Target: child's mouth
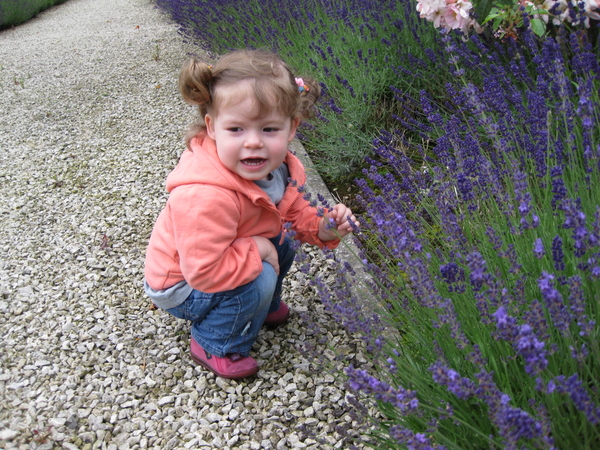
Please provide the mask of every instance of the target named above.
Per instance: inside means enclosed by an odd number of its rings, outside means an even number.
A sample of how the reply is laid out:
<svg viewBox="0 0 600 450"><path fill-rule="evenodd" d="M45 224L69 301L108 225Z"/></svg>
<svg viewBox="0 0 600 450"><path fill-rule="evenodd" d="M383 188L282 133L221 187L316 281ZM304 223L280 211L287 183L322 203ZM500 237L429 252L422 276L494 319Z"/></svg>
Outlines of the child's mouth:
<svg viewBox="0 0 600 450"><path fill-rule="evenodd" d="M267 160L260 158L250 158L242 160L242 163L249 166L258 166L264 163Z"/></svg>

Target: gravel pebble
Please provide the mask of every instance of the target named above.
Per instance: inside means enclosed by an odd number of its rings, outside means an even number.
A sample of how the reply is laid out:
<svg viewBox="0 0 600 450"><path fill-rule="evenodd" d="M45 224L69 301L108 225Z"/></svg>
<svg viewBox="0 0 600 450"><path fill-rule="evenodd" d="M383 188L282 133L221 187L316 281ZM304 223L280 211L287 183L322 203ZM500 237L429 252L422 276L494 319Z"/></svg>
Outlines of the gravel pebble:
<svg viewBox="0 0 600 450"><path fill-rule="evenodd" d="M348 438L359 425L352 418L344 385L334 377L332 367L365 360L359 342L345 334L324 310L304 275L293 266L283 294L294 311L290 322L276 330L263 330L252 350L262 369L249 380L231 381L218 378L194 364L189 356L189 325L151 307L142 290L144 251L155 219L167 199L163 182L183 149L183 136L196 111L181 100L177 88L178 69L191 52L206 57L200 49L184 41L175 25L147 0L69 0L20 26L0 33L0 449L222 449L351 448ZM352 346L354 350L340 363L308 325L317 321L332 348ZM331 269L314 249L312 273L327 275ZM327 357L327 369L299 349L312 346Z"/></svg>

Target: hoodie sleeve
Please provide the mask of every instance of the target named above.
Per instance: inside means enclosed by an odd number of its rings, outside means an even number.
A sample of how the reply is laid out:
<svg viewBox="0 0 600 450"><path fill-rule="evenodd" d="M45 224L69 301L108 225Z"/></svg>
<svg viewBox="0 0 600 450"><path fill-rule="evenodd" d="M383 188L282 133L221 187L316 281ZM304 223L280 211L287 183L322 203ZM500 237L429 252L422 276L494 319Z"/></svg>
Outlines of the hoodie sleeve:
<svg viewBox="0 0 600 450"><path fill-rule="evenodd" d="M297 234L296 238L300 241L323 248L336 249L340 242L340 238L328 241L323 241L318 238L319 228L321 217L317 216L317 209L310 206L308 202L300 195L296 194L295 198L285 215L284 220L292 223L292 227ZM292 187L288 189L296 189Z"/></svg>
<svg viewBox="0 0 600 450"><path fill-rule="evenodd" d="M251 238L237 238L237 231L240 218L240 206L236 197L226 190L211 185L188 185L173 190L169 201L175 245L179 256L179 262L182 273L187 283L195 289L209 293L220 292L236 288L255 279L262 272L262 262L255 240Z"/></svg>
<svg viewBox="0 0 600 450"><path fill-rule="evenodd" d="M309 202L303 198L303 196L295 186L288 185L284 196L284 200L280 203L281 211L286 222L290 222L296 234L296 238L301 242L317 246L321 248L326 247L334 249L339 245L340 239L325 241L320 240L318 236L321 217L317 216L317 209L310 206ZM290 178L296 181L300 185L304 184L306 180L305 170L300 160L294 155L290 153L286 159L290 173Z"/></svg>

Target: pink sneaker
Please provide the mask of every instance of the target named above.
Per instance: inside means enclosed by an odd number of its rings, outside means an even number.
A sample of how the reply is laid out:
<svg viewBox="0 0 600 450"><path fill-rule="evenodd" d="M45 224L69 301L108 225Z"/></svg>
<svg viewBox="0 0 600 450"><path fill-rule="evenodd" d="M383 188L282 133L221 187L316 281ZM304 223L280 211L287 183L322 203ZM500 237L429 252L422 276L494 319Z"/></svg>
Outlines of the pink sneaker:
<svg viewBox="0 0 600 450"><path fill-rule="evenodd" d="M281 301L280 305L278 310L267 315L263 324L270 327L276 327L283 324L287 322L290 316L290 312L289 308L285 302Z"/></svg>
<svg viewBox="0 0 600 450"><path fill-rule="evenodd" d="M222 358L214 356L207 352L191 337L190 351L192 359L197 363L220 377L230 379L239 379L251 376L257 373L259 369L258 365L254 358L250 357L244 357L237 353L229 354Z"/></svg>

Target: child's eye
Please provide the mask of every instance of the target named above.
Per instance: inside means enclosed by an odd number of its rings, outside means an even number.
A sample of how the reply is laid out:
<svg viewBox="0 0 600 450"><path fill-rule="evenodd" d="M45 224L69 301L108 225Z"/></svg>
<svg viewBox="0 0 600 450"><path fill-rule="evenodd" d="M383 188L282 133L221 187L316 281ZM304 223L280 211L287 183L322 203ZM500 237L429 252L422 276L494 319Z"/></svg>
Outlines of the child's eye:
<svg viewBox="0 0 600 450"><path fill-rule="evenodd" d="M268 133L273 132L274 132L278 131L278 128L272 127L266 127L265 129L264 127L264 131Z"/></svg>
<svg viewBox="0 0 600 450"><path fill-rule="evenodd" d="M242 130L240 127L231 127L227 129L228 131L233 132L238 132Z"/></svg>

